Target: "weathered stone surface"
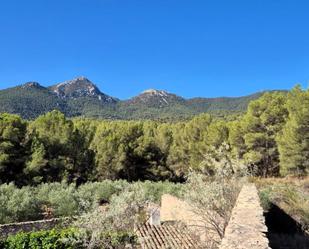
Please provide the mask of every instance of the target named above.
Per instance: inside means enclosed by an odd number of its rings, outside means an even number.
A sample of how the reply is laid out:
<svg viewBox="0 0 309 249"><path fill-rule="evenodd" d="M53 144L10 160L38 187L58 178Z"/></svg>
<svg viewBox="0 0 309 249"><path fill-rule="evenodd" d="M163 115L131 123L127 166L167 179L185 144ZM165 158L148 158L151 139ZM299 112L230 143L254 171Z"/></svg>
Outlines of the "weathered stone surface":
<svg viewBox="0 0 309 249"><path fill-rule="evenodd" d="M200 241L205 245L211 244L215 241L220 241L220 237L214 230L209 228L209 226L202 215L197 213L191 205L187 202L178 198L168 194L164 194L161 198L161 208L160 210L161 222L179 222L185 225L196 237ZM218 216L218 226L220 223L220 219ZM211 248L206 246L205 246L205 248Z"/></svg>
<svg viewBox="0 0 309 249"><path fill-rule="evenodd" d="M265 220L263 214L263 210L260 204L260 201L257 190L254 184L248 184L243 187L239 195L234 208L232 212L231 218L227 227L226 226L225 235L220 246L220 249L269 249L269 242L265 234L267 232L267 228L265 224Z"/></svg>

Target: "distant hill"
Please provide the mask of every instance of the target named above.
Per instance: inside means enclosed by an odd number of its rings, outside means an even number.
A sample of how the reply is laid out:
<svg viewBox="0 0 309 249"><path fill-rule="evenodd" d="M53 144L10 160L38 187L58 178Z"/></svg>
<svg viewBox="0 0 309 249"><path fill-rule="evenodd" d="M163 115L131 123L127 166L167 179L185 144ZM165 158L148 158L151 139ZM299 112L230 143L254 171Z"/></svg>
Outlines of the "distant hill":
<svg viewBox="0 0 309 249"><path fill-rule="evenodd" d="M185 99L181 97L174 94L169 93L165 91L152 89L150 89L143 92L137 96L125 101L127 105L134 106L142 106L152 108L163 108L172 105L181 103L181 104L185 103Z"/></svg>
<svg viewBox="0 0 309 249"><path fill-rule="evenodd" d="M65 102L52 93L47 89L35 82L30 82L23 85L3 90L0 91L0 112L5 112L22 115L22 117L31 119L37 117L37 116L52 110L57 109L61 110L63 112L67 113L67 107Z"/></svg>
<svg viewBox="0 0 309 249"><path fill-rule="evenodd" d="M33 119L42 114L55 109L59 110L70 117L82 116L88 117L112 119L186 119L198 114L206 112L218 115L237 113L245 111L250 101L259 98L263 93L261 92L242 97L200 98L187 99L165 91L150 89L128 100L120 100L101 92L95 84L85 77L78 77L78 78L53 85L49 87L44 87L36 82L28 82L22 85L11 88L0 90L0 112L5 112L18 114L27 119Z"/></svg>

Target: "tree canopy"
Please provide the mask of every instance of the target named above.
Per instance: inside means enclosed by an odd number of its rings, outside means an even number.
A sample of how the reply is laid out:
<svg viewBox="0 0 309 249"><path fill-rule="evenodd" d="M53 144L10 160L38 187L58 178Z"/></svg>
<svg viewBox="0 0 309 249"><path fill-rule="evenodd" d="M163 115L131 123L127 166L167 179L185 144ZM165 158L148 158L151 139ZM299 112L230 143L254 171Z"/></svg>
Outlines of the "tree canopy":
<svg viewBox="0 0 309 249"><path fill-rule="evenodd" d="M236 161L245 166L250 173L262 176L274 176L292 174L302 175L308 173L309 151L309 92L296 87L288 94L281 92L275 92L267 93L258 99L251 102L246 113L242 116L231 119L226 119L214 117L209 114L201 114L188 121L174 122L144 121L113 121L77 118L71 120L59 111L53 111L43 115L32 121L25 121L18 116L10 114L0 114L0 179L1 183L13 181L19 185L58 181L73 182L79 184L87 181L109 179L125 179L129 181L146 180L159 180L182 181L193 171L211 173L213 165L217 166L224 161ZM224 153L224 159L220 158Z"/></svg>

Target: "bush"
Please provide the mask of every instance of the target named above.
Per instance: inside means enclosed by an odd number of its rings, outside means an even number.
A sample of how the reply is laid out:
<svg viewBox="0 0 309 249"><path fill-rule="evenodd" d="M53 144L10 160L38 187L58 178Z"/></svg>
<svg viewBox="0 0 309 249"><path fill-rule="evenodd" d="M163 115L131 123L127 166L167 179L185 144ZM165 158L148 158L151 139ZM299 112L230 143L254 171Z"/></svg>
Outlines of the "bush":
<svg viewBox="0 0 309 249"><path fill-rule="evenodd" d="M270 200L272 191L271 188L266 188L264 189L260 191L259 190L259 195L261 203L262 206L265 211L269 210L271 206L271 202Z"/></svg>
<svg viewBox="0 0 309 249"><path fill-rule="evenodd" d="M68 229L58 230L54 229L50 230L31 232L26 233L24 232L17 233L16 235L12 235L0 241L0 248L3 249L80 249L89 248L85 244L81 237L81 234L79 230L74 228L66 228ZM128 244L136 244L137 240L136 236L132 233L120 232L113 232L109 231L107 232L103 232L100 234L101 240L105 240L105 245L109 245L113 248L124 248L121 246ZM103 247L98 246L92 247L97 249ZM90 237L87 237L87 240L90 240Z"/></svg>
<svg viewBox="0 0 309 249"><path fill-rule="evenodd" d="M47 194L46 192L47 198L47 206L49 206L54 210L53 212L55 217L63 217L70 216L78 214L78 202L76 196L76 190L75 186L71 184L65 187L62 185L60 189L55 189L51 188ZM39 190L38 199L40 202L43 198Z"/></svg>
<svg viewBox="0 0 309 249"><path fill-rule="evenodd" d="M77 188L74 184L58 183L47 183L32 187L26 186L18 189L14 184L6 184L0 185L0 223L7 223L41 219L43 219L43 206L50 208L54 217L65 217L84 214L95 209L101 200L110 201L113 196L117 196L127 189L141 188L145 191L148 201L159 202L162 194L167 193L180 196L184 185L167 182L153 182L149 181L141 182L129 183L123 180L113 181L107 180L100 182L85 183Z"/></svg>
<svg viewBox="0 0 309 249"><path fill-rule="evenodd" d="M263 208L267 211L271 204L274 204L278 206L300 223L303 227L305 231L309 229L309 196L306 187L308 183L308 179L290 179L286 178L276 179L270 178L272 179L256 179L255 182L259 189L259 193Z"/></svg>
<svg viewBox="0 0 309 249"><path fill-rule="evenodd" d="M137 239L136 235L132 233L120 232L106 232L108 233L103 233L102 236L104 237L106 241L110 241L110 244L113 248L119 246L129 244L135 244L137 243Z"/></svg>
<svg viewBox="0 0 309 249"><path fill-rule="evenodd" d="M108 180L107 180L100 182L88 183L81 185L78 189L76 195L78 202L79 214L83 213L88 212L92 209L102 200L104 200L109 201L112 195L117 194L118 194L126 188L129 184L128 182L123 180L114 181Z"/></svg>
<svg viewBox="0 0 309 249"><path fill-rule="evenodd" d="M0 223L8 223L20 221L29 220L37 218L39 211L39 207L34 194L30 187L24 187L19 189L13 184L4 184L0 186Z"/></svg>
<svg viewBox="0 0 309 249"><path fill-rule="evenodd" d="M148 196L146 196L146 192L141 183L132 184L118 195L114 195L111 197L110 204L104 213L99 208L82 216L78 219L74 225L80 229L80 238L82 239L84 246L90 249L103 248L122 248L127 244L133 244L137 241L133 237L134 227L144 223L147 217L144 211L144 208L148 200Z"/></svg>
<svg viewBox="0 0 309 249"><path fill-rule="evenodd" d="M160 203L161 197L164 194L169 194L180 197L182 194L184 188L184 184L177 184L166 181L164 182L158 182L146 181L144 182L138 182L134 183L129 186L129 189L135 188L135 187L140 185L140 187L144 189L146 195L148 200L153 202Z"/></svg>
<svg viewBox="0 0 309 249"><path fill-rule="evenodd" d="M205 235L212 234L206 239L216 244L219 244L224 235L225 229L229 221L231 213L236 201L238 195L242 186L245 181L244 179L231 177L226 177L223 175L218 175L214 177L211 177L200 174L193 173L189 175L187 183L185 187L185 199L190 206L191 211L198 217L198 226L200 226L200 232L204 232Z"/></svg>
<svg viewBox="0 0 309 249"><path fill-rule="evenodd" d="M77 234L77 230L70 228L70 229L58 230L53 229L53 230L33 232L26 233L22 232L15 235L11 235L5 240L1 241L1 248L6 249L25 249L23 248L32 249L72 249L76 248L77 249L83 247L77 242L72 241L76 241Z"/></svg>

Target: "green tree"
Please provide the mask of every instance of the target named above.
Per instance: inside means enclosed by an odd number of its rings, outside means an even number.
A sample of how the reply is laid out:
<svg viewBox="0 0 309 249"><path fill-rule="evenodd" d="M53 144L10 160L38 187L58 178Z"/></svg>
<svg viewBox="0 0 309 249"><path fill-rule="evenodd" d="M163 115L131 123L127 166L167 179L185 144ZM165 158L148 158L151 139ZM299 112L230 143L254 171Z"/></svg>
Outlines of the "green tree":
<svg viewBox="0 0 309 249"><path fill-rule="evenodd" d="M30 180L36 183L50 181L59 181L64 180L70 182L75 181L79 183L85 181L92 171L94 154L87 148L87 143L85 143L85 139L74 126L72 121L66 119L64 115L58 111L53 111L39 117L29 125L28 134L28 143L31 151L30 156L26 164L25 173L29 176Z"/></svg>
<svg viewBox="0 0 309 249"><path fill-rule="evenodd" d="M157 124L153 122L146 122L143 126L143 136L138 139L138 146L135 151L136 166L137 178L144 180L164 180L168 179L173 180L175 176L172 170L168 167L167 162L167 157L170 144L170 140L169 133L164 129L159 131Z"/></svg>
<svg viewBox="0 0 309 249"><path fill-rule="evenodd" d="M267 93L257 100L253 101L249 104L248 111L238 125L237 122L233 122L230 127L230 139L231 145L237 148L232 150L236 152L237 156L243 159L248 167L255 173L262 176L275 175L279 174L279 154L276 139L276 135L283 128L287 114L287 110L285 106L286 96L284 93L276 92L271 93Z"/></svg>
<svg viewBox="0 0 309 249"><path fill-rule="evenodd" d="M291 174L301 175L308 174L309 170L309 90L303 91L300 86L296 86L290 93L288 97L287 106L289 113L287 121L282 131L278 136L278 141L280 156L280 162L281 166L280 170L280 174L284 175Z"/></svg>
<svg viewBox="0 0 309 249"><path fill-rule="evenodd" d="M26 156L25 151L24 143L26 131L27 124L19 116L10 114L0 114L0 183L15 181L15 180L19 183L23 182L20 178L22 173Z"/></svg>
<svg viewBox="0 0 309 249"><path fill-rule="evenodd" d="M98 179L111 179L124 178L130 180L130 181L136 179L137 172L136 167L137 160L136 151L139 145L139 138L141 138L143 134L142 124L138 122L102 122L98 127L90 147L96 153L96 170Z"/></svg>
<svg viewBox="0 0 309 249"><path fill-rule="evenodd" d="M185 123L179 123L173 127L173 134L173 143L170 149L170 153L168 159L170 165L178 176L183 176L187 175L191 168L194 170L199 168L200 164L203 160L203 154L207 151L208 145L207 143L208 139L208 129L213 120L209 114L204 114L198 116L194 118L190 121Z"/></svg>

